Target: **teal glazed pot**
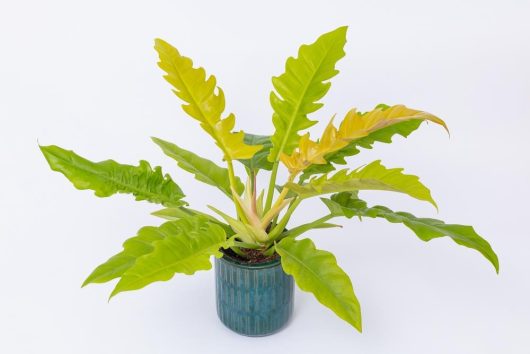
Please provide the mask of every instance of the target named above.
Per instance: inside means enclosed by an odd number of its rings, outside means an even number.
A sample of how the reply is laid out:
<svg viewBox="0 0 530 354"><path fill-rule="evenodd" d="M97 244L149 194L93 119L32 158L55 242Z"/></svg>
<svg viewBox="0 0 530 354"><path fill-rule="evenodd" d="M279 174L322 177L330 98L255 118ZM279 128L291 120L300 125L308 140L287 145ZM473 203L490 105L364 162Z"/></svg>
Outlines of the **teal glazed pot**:
<svg viewBox="0 0 530 354"><path fill-rule="evenodd" d="M223 324L237 333L248 336L265 336L275 333L284 327L291 317L293 311L294 295L294 284L292 276L288 275L283 271L279 258L265 263L251 264L245 264L225 254L222 258L215 258L216 303L218 316Z"/></svg>

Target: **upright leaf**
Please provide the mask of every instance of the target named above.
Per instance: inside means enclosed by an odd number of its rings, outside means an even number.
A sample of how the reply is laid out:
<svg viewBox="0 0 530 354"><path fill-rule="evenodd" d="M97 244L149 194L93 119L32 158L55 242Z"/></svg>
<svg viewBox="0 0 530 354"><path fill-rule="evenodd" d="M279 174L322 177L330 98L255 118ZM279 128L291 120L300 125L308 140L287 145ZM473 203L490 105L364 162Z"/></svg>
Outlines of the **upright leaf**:
<svg viewBox="0 0 530 354"><path fill-rule="evenodd" d="M185 112L200 122L202 128L213 137L216 143L224 153L226 159L249 159L262 147L258 146L251 146L244 143L244 132L232 132L235 124L235 115L229 114L225 119L220 118L225 108L225 100L223 91L216 84L215 76L206 77L205 71L202 67L194 68L192 60L180 54L177 49L161 39L155 39L155 46L160 58L159 67L166 72L165 78L174 88L173 92L185 102L182 106Z"/></svg>
<svg viewBox="0 0 530 354"><path fill-rule="evenodd" d="M181 148L175 144L153 137L152 139L162 150L166 155L177 161L178 166L194 175L196 179L200 181L218 188L229 197L232 196L230 187L228 170L217 165L216 164L189 151ZM235 179L236 183L235 188L238 194L242 193L244 189L244 185L236 175Z"/></svg>
<svg viewBox="0 0 530 354"><path fill-rule="evenodd" d="M255 155L250 159L240 159L239 161L255 174L259 170L272 170L272 164L267 158L270 153L270 151L272 144L270 136L264 136L245 133L244 142L249 145L256 146L262 146L261 150L255 153Z"/></svg>
<svg viewBox="0 0 530 354"><path fill-rule="evenodd" d="M163 175L161 168L157 167L153 170L147 161L140 161L139 166L135 166L120 164L112 160L108 160L100 162L92 162L72 152L53 145L51 146L41 146L40 148L52 170L60 172L68 178L77 189L84 190L88 189L93 190L98 197L107 197L117 193L124 193L133 194L137 200L145 200L163 205L176 207L186 204L182 199L184 195L181 189L173 181L169 175Z"/></svg>
<svg viewBox="0 0 530 354"><path fill-rule="evenodd" d="M336 63L345 55L343 48L346 42L346 35L347 27L341 27L319 37L313 44L300 46L297 58L290 57L287 61L285 67L285 73L273 79L273 85L276 91L270 93L270 101L274 111L273 120L275 131L271 138L273 146L269 156L269 161L277 162L282 152L290 154L297 145L300 138L298 132L313 126L317 122L309 120L308 115L323 106L318 101L327 93L331 84L327 81L339 73L335 68Z"/></svg>
<svg viewBox="0 0 530 354"><path fill-rule="evenodd" d="M348 218L355 216L377 218L383 218L392 223L402 223L409 228L423 241L430 241L431 239L448 236L456 243L479 251L486 259L492 263L498 273L499 265L498 258L488 242L479 235L476 232L471 226L453 224L446 224L440 220L428 218L418 218L409 213L403 212L395 212L383 206L368 207L365 201L358 199L355 194L344 192L332 196L331 199L322 199L331 212L335 216L344 216Z"/></svg>
<svg viewBox="0 0 530 354"><path fill-rule="evenodd" d="M176 272L191 275L197 271L211 269L210 256L221 257L220 248L229 248L233 243L233 239L226 240L226 235L222 227L212 223L201 217L192 217L168 222L163 225L164 238L154 242L152 251L136 259L135 263L121 275L120 280L113 291L111 297L121 292L139 289L151 283L158 281L166 281L172 278Z"/></svg>
<svg viewBox="0 0 530 354"><path fill-rule="evenodd" d="M403 193L420 200L427 201L436 206L436 204L432 198L429 189L422 184L417 176L404 174L402 173L403 169L399 168L387 169L377 160L361 168L349 172L345 169L339 171L333 175L324 175L320 177L311 179L307 184L303 185L292 183L287 184L288 187L302 198L306 198L318 195L347 191L372 190L385 190Z"/></svg>
<svg viewBox="0 0 530 354"><path fill-rule="evenodd" d="M358 300L355 295L351 281L347 274L338 266L335 257L330 253L326 251L316 249L312 241L308 239L297 241L292 238L285 238L276 245L276 251L280 254L282 266L286 273L292 275L300 289L314 294L318 301L330 309L339 317L354 326L357 330L362 331L362 326L360 306Z"/></svg>

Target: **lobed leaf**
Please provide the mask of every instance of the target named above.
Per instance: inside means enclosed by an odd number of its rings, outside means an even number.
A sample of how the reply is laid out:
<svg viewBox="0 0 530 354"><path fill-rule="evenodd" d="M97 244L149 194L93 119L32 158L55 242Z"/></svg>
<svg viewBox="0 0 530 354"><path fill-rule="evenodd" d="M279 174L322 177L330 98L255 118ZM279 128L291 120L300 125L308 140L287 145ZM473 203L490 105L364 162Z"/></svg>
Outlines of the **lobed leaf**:
<svg viewBox="0 0 530 354"><path fill-rule="evenodd" d="M395 212L383 206L367 207L367 203L361 199L357 198L356 194L344 192L334 195L329 199L322 198L322 200L334 216L344 216L348 218L355 216L377 218L383 218L392 223L402 223L414 232L422 241L429 241L435 238L446 236L450 237L456 243L479 251L487 260L491 262L497 272L499 271L499 263L498 258L488 242L484 239L470 226L454 224L446 224L440 220L428 218L418 218L409 213L403 212Z"/></svg>
<svg viewBox="0 0 530 354"><path fill-rule="evenodd" d="M157 231L161 234L162 238L152 243L152 251L137 258L133 265L124 272L112 293L111 297L121 292L140 289L153 282L170 280L176 272L191 275L198 271L211 269L210 256L221 257L220 248L229 248L233 243L233 239L226 239L226 235L222 227L208 221L202 217L192 217L164 223Z"/></svg>
<svg viewBox="0 0 530 354"><path fill-rule="evenodd" d="M414 131L425 121L430 121L442 126L447 130L445 122L439 118L425 112L408 108L402 105L391 106L380 104L374 110L365 113L361 113L351 110L346 116L342 122L333 140L336 140L345 142L344 146L336 145L339 149L330 149L330 151L325 151L324 162L320 164L312 164L305 168L301 177L302 182L312 175L333 171L335 168L332 164L346 164L345 157L354 156L360 152L359 148L371 149L375 142L391 143L393 135L400 135L406 138Z"/></svg>
<svg viewBox="0 0 530 354"><path fill-rule="evenodd" d="M109 259L104 263L97 267L87 278L83 284L83 287L91 283L103 283L122 276L125 272L133 266L138 258L144 255L148 254L154 250L153 243L165 238L171 225L167 223L159 227L148 226L140 229L135 237L130 238L124 242L122 251Z"/></svg>
<svg viewBox="0 0 530 354"><path fill-rule="evenodd" d="M388 169L381 164L379 159L361 168L349 172L345 169L341 170L330 176L326 174L320 177L311 179L307 184L301 185L294 183L288 183L287 187L302 198L306 198L319 195L348 191L371 190L385 190L403 193L420 200L427 201L437 207L431 196L429 189L422 184L417 176L404 174L402 173L403 169L399 168Z"/></svg>
<svg viewBox="0 0 530 354"><path fill-rule="evenodd" d="M108 160L100 162L92 162L76 154L72 151L63 149L57 146L39 146L52 170L62 173L66 178L70 180L77 189L84 190L88 189L93 190L98 197L107 197L117 193L126 193L134 195L137 200L143 200L168 206L178 207L187 204L181 199L185 196L179 186L175 184L169 175L163 175L161 168L157 167L153 170L147 161L140 161L139 166L135 166L120 164L112 160Z"/></svg>
<svg viewBox="0 0 530 354"><path fill-rule="evenodd" d="M290 154L297 145L300 138L298 132L313 126L317 122L309 120L308 115L322 107L318 101L326 94L330 87L329 80L339 72L335 68L336 63L345 55L343 48L346 42L346 35L347 27L341 27L319 37L315 42L309 45L302 45L299 50L297 58L290 57L286 63L284 73L278 77L274 77L272 81L276 92L271 92L270 101L274 111L273 120L275 131L271 138L272 146L268 159L273 162L278 161L282 152Z"/></svg>
<svg viewBox="0 0 530 354"><path fill-rule="evenodd" d="M262 147L247 145L244 141L244 132L232 132L235 124L235 115L229 114L225 119L220 118L225 108L225 100L223 91L216 84L215 76L207 76L203 67L195 68L191 59L181 55L177 49L161 39L155 39L155 48L159 55L160 60L158 64L160 68L166 72L165 78L174 88L173 92L185 102L182 106L183 110L189 115L200 122L203 129L214 138L215 142L224 153L225 159L249 159Z"/></svg>
<svg viewBox="0 0 530 354"><path fill-rule="evenodd" d="M229 197L232 197L228 170L217 165L211 161L201 157L188 150L183 149L172 143L153 137L152 139L162 150L166 155L177 161L178 166L194 175L197 180L216 187ZM239 195L244 191L244 185L236 175L235 178L235 189Z"/></svg>
<svg viewBox="0 0 530 354"><path fill-rule="evenodd" d="M276 251L280 254L282 266L286 273L292 275L295 281L301 290L313 293L319 302L330 309L339 317L354 326L357 330L362 331L362 325L360 305L355 295L351 281L347 274L337 265L336 258L330 253L326 251L316 249L312 241L308 239L298 241L291 238L283 238L276 246Z"/></svg>

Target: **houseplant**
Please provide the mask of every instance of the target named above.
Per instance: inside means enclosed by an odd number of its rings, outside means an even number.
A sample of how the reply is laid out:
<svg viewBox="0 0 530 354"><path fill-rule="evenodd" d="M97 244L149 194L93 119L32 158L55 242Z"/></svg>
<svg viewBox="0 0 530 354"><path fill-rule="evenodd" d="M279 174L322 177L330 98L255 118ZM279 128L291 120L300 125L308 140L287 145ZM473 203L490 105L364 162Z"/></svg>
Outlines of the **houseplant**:
<svg viewBox="0 0 530 354"><path fill-rule="evenodd" d="M346 163L345 159L372 147L376 142L389 143L394 135L406 137L427 121L446 127L445 123L434 115L400 105L379 105L369 112L361 113L352 108L337 125L330 120L319 139L311 139L309 133L299 135L315 124L308 116L323 106L319 101L330 88L329 80L338 73L336 63L345 55L346 27L341 27L319 37L313 44L301 46L297 58L287 59L284 73L272 80L274 88L270 95L275 131L270 137L234 132L234 114L223 115L225 99L213 76L207 76L203 68L194 68L192 61L166 42L157 39L154 46L160 57L159 65L174 92L184 103L182 107L214 140L221 151L225 168L165 140L153 138L154 142L184 170L193 174L197 180L216 187L234 202L235 212L232 216L212 206L209 214L190 208L184 200L184 193L169 175L163 175L160 167L153 168L144 160L137 166L120 164L112 160L92 162L70 151L54 146L40 147L51 168L63 174L79 189L92 189L98 197L107 197L116 193L129 193L139 199L165 206L153 214L169 220L158 227L145 227L124 243L123 250L95 269L83 284L106 282L119 277L111 297L121 292L139 289L153 282L170 280L176 273L190 274L211 268L210 256L215 256L219 316L226 325L240 333L250 335L265 335L280 329L288 319L292 310L292 287L293 279L301 289L313 293L319 301L361 332L360 307L350 280L331 253L316 249L311 239L299 237L311 229L336 227L329 220L336 217L380 218L407 226L423 241L448 235L458 244L477 250L498 269L498 259L488 242L478 235L471 226L448 224L436 219L420 218L406 212L395 212L383 206L368 206L358 195L358 191L381 190L403 193L436 206L428 188L416 176L405 174L400 168L385 168L379 160L354 169L338 168ZM290 218L304 200L319 196L329 211L327 215L306 224L289 226ZM265 191L260 189L255 176L270 170L270 181ZM235 174L234 163L242 164L247 174L246 184ZM289 177L280 183L276 178L280 165L287 168Z"/></svg>

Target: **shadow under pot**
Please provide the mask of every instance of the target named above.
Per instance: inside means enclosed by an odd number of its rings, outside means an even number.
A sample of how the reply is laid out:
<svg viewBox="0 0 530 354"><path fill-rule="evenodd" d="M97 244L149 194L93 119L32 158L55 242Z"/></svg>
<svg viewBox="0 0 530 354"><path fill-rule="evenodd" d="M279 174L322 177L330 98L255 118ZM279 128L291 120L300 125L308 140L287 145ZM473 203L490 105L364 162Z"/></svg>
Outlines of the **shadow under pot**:
<svg viewBox="0 0 530 354"><path fill-rule="evenodd" d="M247 263L225 253L223 257L215 259L216 302L218 317L225 326L237 333L248 336L266 336L277 332L285 326L292 316L294 299L294 282L292 277L284 272L279 258L261 263Z"/></svg>

